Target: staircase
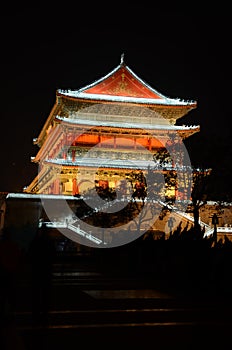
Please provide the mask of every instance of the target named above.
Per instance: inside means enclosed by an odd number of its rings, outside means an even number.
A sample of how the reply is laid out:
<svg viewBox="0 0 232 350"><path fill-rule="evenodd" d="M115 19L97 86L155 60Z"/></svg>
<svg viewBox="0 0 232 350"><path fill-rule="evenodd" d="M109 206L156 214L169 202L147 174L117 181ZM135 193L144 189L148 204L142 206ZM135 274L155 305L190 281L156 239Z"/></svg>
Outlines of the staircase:
<svg viewBox="0 0 232 350"><path fill-rule="evenodd" d="M180 294L172 290L172 286L163 288L162 281L157 280L154 276L138 272L128 273L121 269L111 271L109 262L106 257L102 257L104 266L108 264L107 269L102 269L99 260L100 255L89 257L71 257L67 256L60 258L54 263L52 277L51 293L52 297L47 320L37 324L32 323L31 297L30 281L27 275L23 275L15 291L17 296L15 306L13 328L23 346L23 350L55 350L64 349L68 350L81 348L90 349L97 347L104 349L116 349L123 347L144 349L148 347L156 349L202 349L217 345L222 349L230 341L230 330L232 325L231 316L232 307L230 301L213 297L206 293L199 294L187 289Z"/></svg>

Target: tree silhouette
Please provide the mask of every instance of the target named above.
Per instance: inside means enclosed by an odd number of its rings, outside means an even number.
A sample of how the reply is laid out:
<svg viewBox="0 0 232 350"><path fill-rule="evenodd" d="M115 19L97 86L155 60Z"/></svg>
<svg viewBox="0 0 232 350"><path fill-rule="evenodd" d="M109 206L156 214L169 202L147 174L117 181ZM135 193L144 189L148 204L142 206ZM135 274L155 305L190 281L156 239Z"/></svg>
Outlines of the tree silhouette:
<svg viewBox="0 0 232 350"><path fill-rule="evenodd" d="M193 183L191 195L191 200L190 209L193 214L194 220L194 227L196 231L200 229L200 225L199 221L200 215L199 216L200 208L203 206L207 203L207 201L209 194L209 178L211 174L211 169L195 169L193 172Z"/></svg>

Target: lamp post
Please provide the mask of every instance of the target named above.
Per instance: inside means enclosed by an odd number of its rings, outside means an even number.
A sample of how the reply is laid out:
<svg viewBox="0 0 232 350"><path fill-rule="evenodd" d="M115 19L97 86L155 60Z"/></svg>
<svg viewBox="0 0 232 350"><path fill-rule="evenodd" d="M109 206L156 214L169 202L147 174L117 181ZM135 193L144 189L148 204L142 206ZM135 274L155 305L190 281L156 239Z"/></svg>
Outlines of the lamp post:
<svg viewBox="0 0 232 350"><path fill-rule="evenodd" d="M218 217L216 213L214 213L212 217L212 224L214 225L213 238L214 242L217 243L217 226L219 222Z"/></svg>
<svg viewBox="0 0 232 350"><path fill-rule="evenodd" d="M170 235L171 237L173 227L174 225L175 218L171 217L169 217L168 222L168 226L170 231Z"/></svg>

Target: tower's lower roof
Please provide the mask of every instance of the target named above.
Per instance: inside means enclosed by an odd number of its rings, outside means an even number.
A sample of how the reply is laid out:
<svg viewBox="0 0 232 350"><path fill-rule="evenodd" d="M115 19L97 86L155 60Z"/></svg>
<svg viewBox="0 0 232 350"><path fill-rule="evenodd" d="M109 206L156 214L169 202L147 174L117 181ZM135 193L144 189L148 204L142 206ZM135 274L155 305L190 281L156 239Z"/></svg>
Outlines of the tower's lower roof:
<svg viewBox="0 0 232 350"><path fill-rule="evenodd" d="M147 123L131 123L124 121L111 121L109 120L105 121L100 119L100 118L95 117L94 121L93 119L69 118L58 116L56 116L56 119L62 122L69 124L76 125L94 126L101 127L99 126L106 127L118 128L133 129L158 130L177 131L199 131L199 125L193 125L189 126L183 125L171 125L170 123L166 123L162 124L163 120L161 118L161 122L160 125L152 122L152 120L149 124Z"/></svg>

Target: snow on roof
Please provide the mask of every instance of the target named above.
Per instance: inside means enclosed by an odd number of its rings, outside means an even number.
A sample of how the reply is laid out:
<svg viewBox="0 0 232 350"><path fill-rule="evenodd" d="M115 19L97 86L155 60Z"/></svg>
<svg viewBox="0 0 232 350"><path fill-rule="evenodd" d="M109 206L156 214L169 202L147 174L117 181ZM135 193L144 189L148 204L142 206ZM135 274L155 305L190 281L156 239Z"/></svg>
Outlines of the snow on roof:
<svg viewBox="0 0 232 350"><path fill-rule="evenodd" d="M59 90L58 92L64 95L77 98L104 101L123 102L136 103L147 104L166 105L181 106L192 105L196 103L193 101L188 101L182 100L178 98L174 99L170 98L158 99L147 98L118 96L109 95L101 94L94 94L84 93L74 90L67 90L63 91Z"/></svg>
<svg viewBox="0 0 232 350"><path fill-rule="evenodd" d="M98 158L82 157L84 158L79 158L74 161L74 162L70 160L64 159L50 159L46 160L46 162L59 165L68 166L83 166L100 168L101 167L105 168L109 168L142 169L147 169L149 165L150 167L154 166L154 161L142 160L133 160L111 159L107 159L103 158L103 159Z"/></svg>
<svg viewBox="0 0 232 350"><path fill-rule="evenodd" d="M183 125L179 126L180 125L162 124L164 125L151 124L141 123L143 124L136 123L130 124L132 123L123 122L125 123L119 122L114 122L97 120L97 126L107 126L119 128L123 128L121 127L132 129L139 129L144 128L142 129L157 130L174 130L172 131L179 130L194 130L199 128L199 126L192 125L190 126ZM58 116L56 116L56 119L65 122L72 124L81 125L96 126L96 120L78 119L74 119Z"/></svg>

